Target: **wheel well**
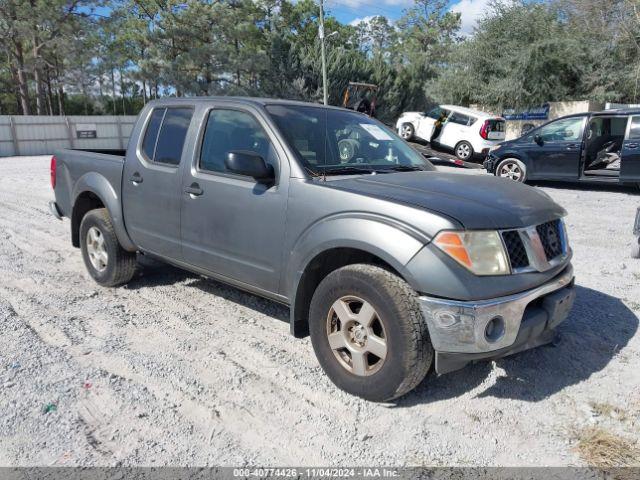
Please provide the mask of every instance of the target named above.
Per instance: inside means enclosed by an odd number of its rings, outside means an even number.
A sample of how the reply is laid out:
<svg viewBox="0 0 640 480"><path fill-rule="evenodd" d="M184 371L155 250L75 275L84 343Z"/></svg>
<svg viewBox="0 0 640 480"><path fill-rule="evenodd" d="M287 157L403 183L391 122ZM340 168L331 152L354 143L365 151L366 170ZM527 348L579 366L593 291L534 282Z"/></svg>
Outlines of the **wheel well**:
<svg viewBox="0 0 640 480"><path fill-rule="evenodd" d="M320 253L309 262L301 277L296 290L295 303L292 307L293 332L295 337L302 338L309 334L308 322L309 311L312 297L319 283L330 273L346 265L364 263L376 265L402 277L399 272L381 258L364 250L352 248L333 248Z"/></svg>
<svg viewBox="0 0 640 480"><path fill-rule="evenodd" d="M71 224L72 245L79 248L80 244L79 235L80 225L83 218L89 211L100 208L104 208L105 206L101 199L96 195L93 192L85 191L78 196L75 202L72 213Z"/></svg>
<svg viewBox="0 0 640 480"><path fill-rule="evenodd" d="M474 150L473 147L473 146L470 141L466 140L460 140L455 144L454 149L458 147L460 144L464 143L468 144L471 148L472 152Z"/></svg>

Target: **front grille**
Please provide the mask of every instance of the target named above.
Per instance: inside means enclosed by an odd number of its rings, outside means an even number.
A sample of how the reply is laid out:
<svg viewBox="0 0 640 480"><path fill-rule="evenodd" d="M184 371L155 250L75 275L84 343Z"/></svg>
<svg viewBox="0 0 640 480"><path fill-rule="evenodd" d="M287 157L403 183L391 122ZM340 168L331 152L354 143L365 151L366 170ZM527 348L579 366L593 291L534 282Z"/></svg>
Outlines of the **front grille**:
<svg viewBox="0 0 640 480"><path fill-rule="evenodd" d="M508 254L511 267L513 270L528 267L529 263L528 257L522 240L518 231L504 231L502 234L503 240Z"/></svg>
<svg viewBox="0 0 640 480"><path fill-rule="evenodd" d="M537 224L536 229L541 241L548 262L563 253L563 245L561 228L559 219L542 224L538 225Z"/></svg>

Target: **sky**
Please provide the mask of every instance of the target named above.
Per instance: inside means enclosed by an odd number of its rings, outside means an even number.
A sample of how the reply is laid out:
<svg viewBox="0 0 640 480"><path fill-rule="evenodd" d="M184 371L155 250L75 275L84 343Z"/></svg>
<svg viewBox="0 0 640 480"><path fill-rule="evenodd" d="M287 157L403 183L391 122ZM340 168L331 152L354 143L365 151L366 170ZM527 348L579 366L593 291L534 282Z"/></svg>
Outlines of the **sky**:
<svg viewBox="0 0 640 480"><path fill-rule="evenodd" d="M377 15L382 15L393 20L398 19L406 8L410 7L414 4L414 0L325 0L326 8L328 12L344 23L356 24L360 21L365 21ZM461 13L461 32L466 35L471 34L477 21L486 11L491 0L450 0L450 10Z"/></svg>
<svg viewBox="0 0 640 480"><path fill-rule="evenodd" d="M404 10L414 5L414 0L325 0L325 10L343 23L357 24L361 21L365 21L377 15L382 15L392 20L397 20L402 14ZM449 0L450 11L461 12L461 33L468 35L472 33L477 20L486 11L491 0ZM101 6L93 11L98 14L109 15L109 9Z"/></svg>

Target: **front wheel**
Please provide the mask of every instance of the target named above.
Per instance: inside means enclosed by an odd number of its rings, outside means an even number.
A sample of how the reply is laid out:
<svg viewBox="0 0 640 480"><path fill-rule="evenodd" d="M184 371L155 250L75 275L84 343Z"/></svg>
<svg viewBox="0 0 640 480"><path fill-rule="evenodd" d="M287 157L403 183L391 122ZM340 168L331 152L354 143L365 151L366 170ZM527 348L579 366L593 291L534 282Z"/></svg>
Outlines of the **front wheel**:
<svg viewBox="0 0 640 480"><path fill-rule="evenodd" d="M434 354L416 294L406 282L387 270L373 265L357 264L343 267L331 273L320 283L312 299L309 318L311 339L315 353L322 368L332 381L340 388L351 394L373 401L389 401L410 391L422 381L430 368Z"/></svg>
<svg viewBox="0 0 640 480"><path fill-rule="evenodd" d="M402 138L406 141L410 141L414 138L415 132L413 125L409 123L403 123L400 128L399 132L401 137Z"/></svg>
<svg viewBox="0 0 640 480"><path fill-rule="evenodd" d="M103 286L116 286L128 282L136 272L136 253L125 251L118 242L108 211L104 208L89 211L83 218L80 227L80 240L83 259L88 272L97 283Z"/></svg>
<svg viewBox="0 0 640 480"><path fill-rule="evenodd" d="M519 160L513 158L509 158L500 162L496 168L495 172L495 176L512 180L524 183L527 177L526 166Z"/></svg>

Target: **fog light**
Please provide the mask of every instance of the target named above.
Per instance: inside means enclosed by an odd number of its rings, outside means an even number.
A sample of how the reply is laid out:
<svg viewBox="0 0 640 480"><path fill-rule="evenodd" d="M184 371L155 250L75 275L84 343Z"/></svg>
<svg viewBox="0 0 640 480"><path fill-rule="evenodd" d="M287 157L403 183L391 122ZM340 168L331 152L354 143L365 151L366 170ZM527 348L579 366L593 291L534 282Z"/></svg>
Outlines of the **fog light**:
<svg viewBox="0 0 640 480"><path fill-rule="evenodd" d="M443 310L445 311L440 311L436 313L434 317L436 321L440 327L450 327L454 325L454 324L458 322L458 316L454 313L449 311Z"/></svg>
<svg viewBox="0 0 640 480"><path fill-rule="evenodd" d="M487 324L485 328L485 338L489 343L493 343L501 339L505 332L505 325L504 320L498 316L491 319Z"/></svg>

